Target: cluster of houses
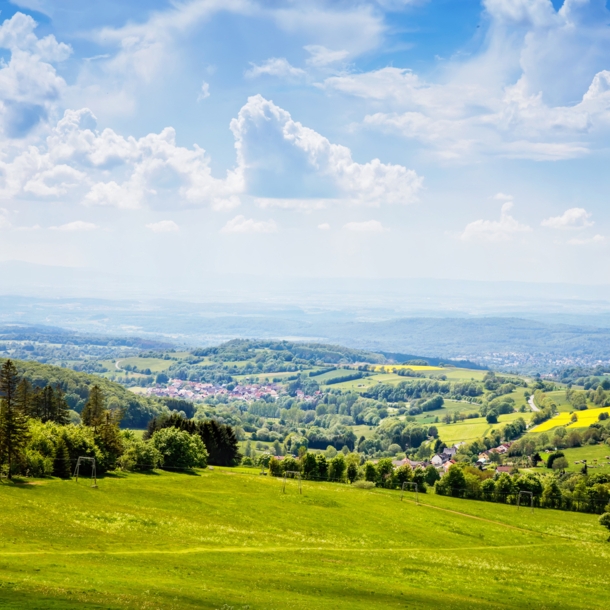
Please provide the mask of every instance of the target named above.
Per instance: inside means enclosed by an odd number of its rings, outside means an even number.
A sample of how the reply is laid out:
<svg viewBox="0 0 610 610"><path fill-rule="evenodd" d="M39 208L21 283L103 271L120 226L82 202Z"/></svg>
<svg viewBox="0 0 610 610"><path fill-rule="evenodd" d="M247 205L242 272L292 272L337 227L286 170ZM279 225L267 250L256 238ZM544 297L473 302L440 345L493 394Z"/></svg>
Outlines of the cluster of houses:
<svg viewBox="0 0 610 610"><path fill-rule="evenodd" d="M445 447L442 452L434 455L429 460L419 461L412 460L407 457L401 460L396 460L392 462L395 467L399 467L408 464L413 468L420 467L425 468L430 465L434 466L438 470L446 473L452 464L458 462L455 458L460 446L465 443L461 442L449 447ZM513 443L505 442L497 447L478 454L477 465L482 469L492 461L491 456L492 453L503 455L507 453ZM499 472L510 472L513 466L499 466L495 469Z"/></svg>
<svg viewBox="0 0 610 610"><path fill-rule="evenodd" d="M261 399L266 396L271 396L275 401L281 390L280 386L276 384L250 384L244 385L238 384L232 390L217 384L186 381L175 379L171 379L166 386L158 386L146 389L146 394L155 396L177 398L186 400L197 401L203 400L209 397L213 397L221 395L225 395L229 398L242 400L249 402Z"/></svg>

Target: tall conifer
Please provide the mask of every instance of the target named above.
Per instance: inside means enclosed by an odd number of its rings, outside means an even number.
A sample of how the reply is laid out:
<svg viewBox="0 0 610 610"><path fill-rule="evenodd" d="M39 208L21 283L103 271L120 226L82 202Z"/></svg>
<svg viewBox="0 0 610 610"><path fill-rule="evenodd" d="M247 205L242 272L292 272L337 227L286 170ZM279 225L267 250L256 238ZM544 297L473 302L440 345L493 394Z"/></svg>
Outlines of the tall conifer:
<svg viewBox="0 0 610 610"><path fill-rule="evenodd" d="M104 398L102 390L96 384L90 388L89 396L81 415L83 424L94 428L95 430L101 424L104 416Z"/></svg>
<svg viewBox="0 0 610 610"><path fill-rule="evenodd" d="M8 477L11 478L15 467L22 455L27 441L27 419L19 407L17 399L17 389L20 379L16 368L11 360L7 360L0 369L0 464L8 465Z"/></svg>

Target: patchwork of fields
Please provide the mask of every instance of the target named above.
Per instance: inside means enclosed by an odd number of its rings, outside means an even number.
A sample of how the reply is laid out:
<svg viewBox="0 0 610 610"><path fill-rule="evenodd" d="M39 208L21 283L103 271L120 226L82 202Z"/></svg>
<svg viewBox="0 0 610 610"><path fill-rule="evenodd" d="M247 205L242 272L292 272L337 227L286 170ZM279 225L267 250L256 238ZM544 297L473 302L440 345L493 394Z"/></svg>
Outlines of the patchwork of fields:
<svg viewBox="0 0 610 610"><path fill-rule="evenodd" d="M418 507L410 493L401 503L399 492L358 489L339 484L304 482L301 496L293 480L282 495L280 481L216 468L193 476L163 473L109 477L100 481L99 489L91 489L84 479L79 483L49 480L20 485L0 484L0 607L5 608L207 608L293 609L447 608L458 609L506 608L601 609L610 605L610 546L594 515L545 510L517 511L515 507L455 499L427 494Z"/></svg>

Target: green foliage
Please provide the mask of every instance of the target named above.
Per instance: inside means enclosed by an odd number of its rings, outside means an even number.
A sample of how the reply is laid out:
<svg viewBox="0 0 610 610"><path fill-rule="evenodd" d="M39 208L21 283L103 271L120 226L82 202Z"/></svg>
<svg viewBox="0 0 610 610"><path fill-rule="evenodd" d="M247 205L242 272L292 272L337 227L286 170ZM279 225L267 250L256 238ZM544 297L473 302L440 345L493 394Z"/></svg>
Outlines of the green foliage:
<svg viewBox="0 0 610 610"><path fill-rule="evenodd" d="M208 455L205 446L200 438L185 431L179 430L175 428L164 428L155 432L151 440L153 445L163 458L163 468L182 469L191 469L197 467L202 468L206 466Z"/></svg>
<svg viewBox="0 0 610 610"><path fill-rule="evenodd" d="M7 360L0 368L0 468L6 467L9 480L17 472L20 464L23 460L27 439L27 425L26 416L20 408L17 398L17 387L20 379L16 368L11 360Z"/></svg>
<svg viewBox="0 0 610 610"><path fill-rule="evenodd" d="M66 479L71 478L72 472L70 457L67 445L62 436L56 441L55 454L53 460L53 474L54 476Z"/></svg>
<svg viewBox="0 0 610 610"><path fill-rule="evenodd" d="M339 454L330 460L329 466L328 473L329 480L334 481L342 481L344 478L347 465L345 458L342 454Z"/></svg>
<svg viewBox="0 0 610 610"><path fill-rule="evenodd" d="M34 390L50 386L61 389L65 396L70 408L80 412L88 398L91 389L95 384L101 389L106 400L106 408L123 410L124 414L121 425L128 428L144 428L150 419L162 413L167 412L167 408L158 400L136 395L119 384L99 376L74 371L70 369L53 366L33 361L24 361L20 360L14 362L21 376L30 382Z"/></svg>

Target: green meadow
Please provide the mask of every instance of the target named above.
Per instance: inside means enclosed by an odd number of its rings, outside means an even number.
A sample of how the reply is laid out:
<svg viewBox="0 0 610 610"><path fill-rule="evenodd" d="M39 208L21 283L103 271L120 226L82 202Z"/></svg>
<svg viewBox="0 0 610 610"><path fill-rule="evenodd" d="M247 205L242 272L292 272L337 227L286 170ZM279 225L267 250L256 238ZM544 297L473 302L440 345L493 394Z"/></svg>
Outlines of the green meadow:
<svg viewBox="0 0 610 610"><path fill-rule="evenodd" d="M566 470L572 472L580 472L583 466L581 461L586 459L590 474L603 473L610 473L610 456L610 446L606 444L599 444L595 445L585 445L580 447L561 449L565 456L569 465ZM539 453L546 463L549 454Z"/></svg>
<svg viewBox="0 0 610 610"><path fill-rule="evenodd" d="M216 469L191 474L134 474L105 477L94 490L86 478L77 482L52 479L0 485L0 607L37 609L126 608L167 609L200 608L233 608L237 610L415 608L481 609L486 608L604 609L610 606L610 544L595 515L545 510L528 511L511 506L455 499L430 494L420 495L420 506L409 493L401 503L399 491L361 489L341 484L304 482L301 495L295 481L289 481L284 495L281 481L236 470Z"/></svg>

